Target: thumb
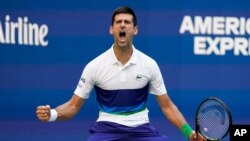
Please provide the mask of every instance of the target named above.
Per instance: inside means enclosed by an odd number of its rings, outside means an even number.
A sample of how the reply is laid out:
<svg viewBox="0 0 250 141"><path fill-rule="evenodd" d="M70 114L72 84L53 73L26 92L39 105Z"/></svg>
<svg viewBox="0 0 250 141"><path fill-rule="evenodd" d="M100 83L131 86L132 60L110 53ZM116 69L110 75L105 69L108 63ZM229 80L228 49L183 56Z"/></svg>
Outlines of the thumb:
<svg viewBox="0 0 250 141"><path fill-rule="evenodd" d="M193 130L190 138L191 141L197 141L197 133L194 131Z"/></svg>
<svg viewBox="0 0 250 141"><path fill-rule="evenodd" d="M44 106L48 109L50 109L50 105L48 105Z"/></svg>
<svg viewBox="0 0 250 141"><path fill-rule="evenodd" d="M195 140L197 137L197 135L195 131L192 131L193 137Z"/></svg>
<svg viewBox="0 0 250 141"><path fill-rule="evenodd" d="M50 111L51 109L50 105L46 105L45 108L47 113L50 115Z"/></svg>

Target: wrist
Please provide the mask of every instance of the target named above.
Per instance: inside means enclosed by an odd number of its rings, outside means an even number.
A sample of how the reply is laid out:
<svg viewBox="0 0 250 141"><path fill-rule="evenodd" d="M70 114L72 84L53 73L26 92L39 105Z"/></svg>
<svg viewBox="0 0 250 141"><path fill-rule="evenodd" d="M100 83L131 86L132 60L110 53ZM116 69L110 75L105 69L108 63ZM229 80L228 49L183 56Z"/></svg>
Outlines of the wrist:
<svg viewBox="0 0 250 141"><path fill-rule="evenodd" d="M181 133L187 138L189 138L192 133L193 130L188 123L186 123L183 125L182 126L180 129Z"/></svg>
<svg viewBox="0 0 250 141"><path fill-rule="evenodd" d="M55 109L51 109L50 112L50 117L48 121L49 122L51 122L56 121L58 114L56 110Z"/></svg>

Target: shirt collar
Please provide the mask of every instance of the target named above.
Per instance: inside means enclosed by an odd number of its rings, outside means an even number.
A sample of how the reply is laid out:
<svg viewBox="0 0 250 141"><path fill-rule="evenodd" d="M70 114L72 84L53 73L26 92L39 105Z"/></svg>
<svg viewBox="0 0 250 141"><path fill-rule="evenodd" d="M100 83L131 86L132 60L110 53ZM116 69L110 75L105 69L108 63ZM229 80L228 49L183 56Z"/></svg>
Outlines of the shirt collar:
<svg viewBox="0 0 250 141"><path fill-rule="evenodd" d="M131 57L128 62L130 64L136 64L137 60L137 52L138 54L136 47L135 49L134 45L132 45L133 51ZM120 62L119 61L116 57L114 51L113 46L113 44L109 50L110 54L112 58L111 57L111 62L112 64L116 64Z"/></svg>

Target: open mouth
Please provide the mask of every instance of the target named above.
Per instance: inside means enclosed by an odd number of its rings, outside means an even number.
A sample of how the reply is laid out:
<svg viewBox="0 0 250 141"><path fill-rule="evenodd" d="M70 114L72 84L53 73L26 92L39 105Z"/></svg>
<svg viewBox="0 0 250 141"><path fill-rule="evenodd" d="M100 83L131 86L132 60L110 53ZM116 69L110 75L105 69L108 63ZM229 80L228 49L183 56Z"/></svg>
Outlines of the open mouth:
<svg viewBox="0 0 250 141"><path fill-rule="evenodd" d="M126 33L123 31L122 30L119 34L119 37L123 39L124 38L126 37Z"/></svg>

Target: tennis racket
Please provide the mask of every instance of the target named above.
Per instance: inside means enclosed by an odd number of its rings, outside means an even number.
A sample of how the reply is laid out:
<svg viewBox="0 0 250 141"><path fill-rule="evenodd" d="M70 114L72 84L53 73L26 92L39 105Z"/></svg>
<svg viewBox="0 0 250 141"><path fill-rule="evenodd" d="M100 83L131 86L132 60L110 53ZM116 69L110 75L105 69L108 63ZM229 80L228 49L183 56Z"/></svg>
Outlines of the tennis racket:
<svg viewBox="0 0 250 141"><path fill-rule="evenodd" d="M221 100L215 97L209 97L202 101L199 106L196 112L196 125L195 130L197 134L199 133L205 138L209 141L218 141L222 139L229 133L229 129L232 123L232 118L231 113L229 109L225 103Z"/></svg>

